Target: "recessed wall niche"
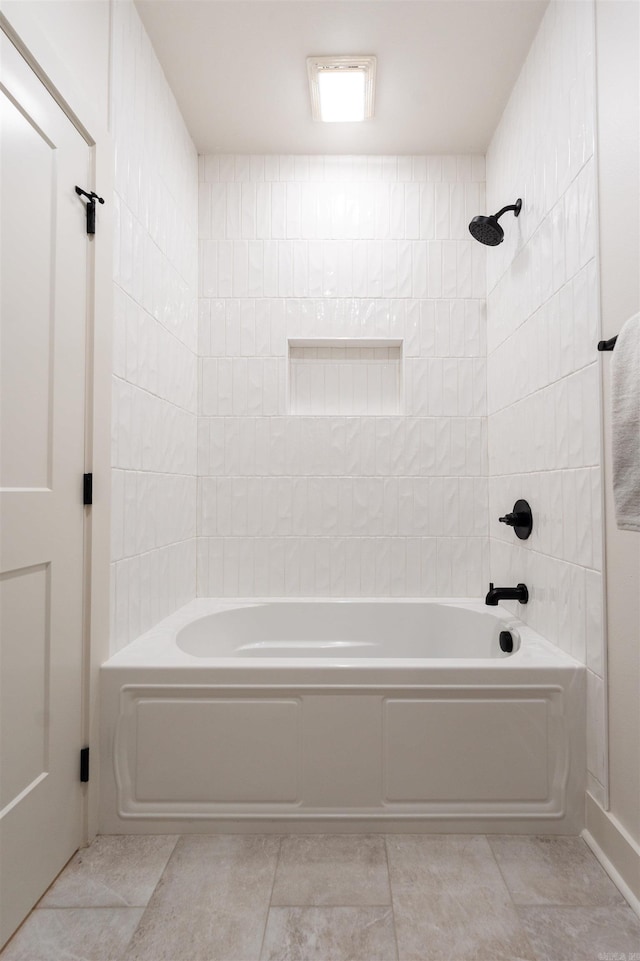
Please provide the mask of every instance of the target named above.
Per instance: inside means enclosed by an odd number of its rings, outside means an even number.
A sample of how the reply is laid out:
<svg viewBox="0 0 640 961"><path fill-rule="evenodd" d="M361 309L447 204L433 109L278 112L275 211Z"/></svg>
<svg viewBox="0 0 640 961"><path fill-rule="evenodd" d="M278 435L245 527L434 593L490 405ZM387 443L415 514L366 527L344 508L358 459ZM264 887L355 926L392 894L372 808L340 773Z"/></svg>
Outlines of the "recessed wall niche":
<svg viewBox="0 0 640 961"><path fill-rule="evenodd" d="M403 413L402 382L402 339L290 339L288 355L288 413L302 415L386 415Z"/></svg>

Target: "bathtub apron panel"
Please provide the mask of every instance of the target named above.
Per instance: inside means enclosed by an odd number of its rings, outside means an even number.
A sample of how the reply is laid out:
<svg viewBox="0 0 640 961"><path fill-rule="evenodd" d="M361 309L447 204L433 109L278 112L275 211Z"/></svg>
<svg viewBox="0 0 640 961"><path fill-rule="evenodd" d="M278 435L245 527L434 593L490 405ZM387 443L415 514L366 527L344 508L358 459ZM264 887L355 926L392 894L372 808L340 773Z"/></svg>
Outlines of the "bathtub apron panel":
<svg viewBox="0 0 640 961"><path fill-rule="evenodd" d="M581 799L584 790L583 667L504 613L490 614L496 638L507 624L519 641L515 656L488 656L477 657L394 657L391 643L386 657L295 656L294 642L287 640L289 657L187 654L179 645L181 626L196 624L204 602L195 603L103 666L103 832L210 830L258 829L263 824L319 826L338 823L357 831L380 821L390 830L417 823L432 831L453 823L456 830L575 833L581 829ZM429 620L443 621L442 603L417 602L410 613L429 629ZM346 618L336 629L343 639L353 635ZM310 619L321 602L309 602ZM246 604L253 618L260 605Z"/></svg>

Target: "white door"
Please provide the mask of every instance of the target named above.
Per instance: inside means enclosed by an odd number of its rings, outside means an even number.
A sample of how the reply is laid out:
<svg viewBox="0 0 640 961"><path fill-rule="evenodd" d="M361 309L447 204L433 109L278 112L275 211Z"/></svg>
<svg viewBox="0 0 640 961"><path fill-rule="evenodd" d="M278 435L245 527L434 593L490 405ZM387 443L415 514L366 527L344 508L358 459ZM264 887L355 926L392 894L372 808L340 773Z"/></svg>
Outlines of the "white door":
<svg viewBox="0 0 640 961"><path fill-rule="evenodd" d="M5 942L80 844L82 827L82 789L79 779L83 642L83 525L82 478L84 466L85 360L87 308L87 246L84 207L73 188L90 183L90 148L6 36L0 31L0 865L0 946Z"/></svg>

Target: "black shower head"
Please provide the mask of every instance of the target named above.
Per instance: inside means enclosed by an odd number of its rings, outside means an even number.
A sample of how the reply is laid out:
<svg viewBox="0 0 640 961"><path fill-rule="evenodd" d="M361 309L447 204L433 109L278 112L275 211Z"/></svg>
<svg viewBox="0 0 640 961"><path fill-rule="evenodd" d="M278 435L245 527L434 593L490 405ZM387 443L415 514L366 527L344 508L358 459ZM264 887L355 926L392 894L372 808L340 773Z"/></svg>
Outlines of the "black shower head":
<svg viewBox="0 0 640 961"><path fill-rule="evenodd" d="M499 245L504 240L504 232L498 221L503 214L508 211L513 210L516 217L519 216L522 206L522 200L518 199L516 204L504 207L494 215L486 216L480 215L473 218L469 225L469 230L473 237L484 245L493 246Z"/></svg>
<svg viewBox="0 0 640 961"><path fill-rule="evenodd" d="M501 243L504 237L504 233L495 216L484 216L480 215L473 218L469 225L469 230L473 237L481 243L490 246L495 246Z"/></svg>

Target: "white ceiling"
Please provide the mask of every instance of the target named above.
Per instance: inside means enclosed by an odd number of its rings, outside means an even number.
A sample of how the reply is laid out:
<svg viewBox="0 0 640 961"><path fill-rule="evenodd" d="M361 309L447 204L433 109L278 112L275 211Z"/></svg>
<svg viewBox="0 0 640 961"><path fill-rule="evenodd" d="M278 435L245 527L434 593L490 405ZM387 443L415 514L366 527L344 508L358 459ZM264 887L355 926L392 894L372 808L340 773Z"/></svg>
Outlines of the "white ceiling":
<svg viewBox="0 0 640 961"><path fill-rule="evenodd" d="M549 0L278 0L136 0L138 9L199 152L260 153L381 153L396 154L485 152ZM324 124L312 121L306 71L307 55L375 54L377 58L375 119L359 124Z"/></svg>

